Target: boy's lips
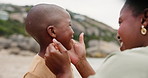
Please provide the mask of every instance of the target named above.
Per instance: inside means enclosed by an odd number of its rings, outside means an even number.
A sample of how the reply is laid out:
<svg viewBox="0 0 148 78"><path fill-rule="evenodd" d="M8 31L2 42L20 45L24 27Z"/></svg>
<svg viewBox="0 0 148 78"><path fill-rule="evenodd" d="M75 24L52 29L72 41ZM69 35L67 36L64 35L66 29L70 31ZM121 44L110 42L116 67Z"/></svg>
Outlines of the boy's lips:
<svg viewBox="0 0 148 78"><path fill-rule="evenodd" d="M73 39L75 37L72 35L71 39Z"/></svg>
<svg viewBox="0 0 148 78"><path fill-rule="evenodd" d="M121 39L119 39L120 45L121 47L123 44L123 43Z"/></svg>

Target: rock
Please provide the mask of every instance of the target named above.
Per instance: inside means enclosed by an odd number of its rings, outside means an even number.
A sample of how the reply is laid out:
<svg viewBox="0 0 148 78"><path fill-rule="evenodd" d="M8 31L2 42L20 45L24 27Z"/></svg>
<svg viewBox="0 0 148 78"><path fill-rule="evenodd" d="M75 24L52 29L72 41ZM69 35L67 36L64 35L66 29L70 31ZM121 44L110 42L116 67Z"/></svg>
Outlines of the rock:
<svg viewBox="0 0 148 78"><path fill-rule="evenodd" d="M91 40L88 42L88 46L91 47L95 47L95 46L99 47L99 40Z"/></svg>
<svg viewBox="0 0 148 78"><path fill-rule="evenodd" d="M81 25L81 24L74 20L72 20L72 27L75 31L75 33L80 34L78 33L85 32L85 30L84 26Z"/></svg>
<svg viewBox="0 0 148 78"><path fill-rule="evenodd" d="M9 14L5 11L0 11L0 19L3 20L8 20L9 16Z"/></svg>
<svg viewBox="0 0 148 78"><path fill-rule="evenodd" d="M13 7L9 6L4 8L7 9L5 10L12 12L16 11L15 10Z"/></svg>
<svg viewBox="0 0 148 78"><path fill-rule="evenodd" d="M18 21L22 23L24 23L24 17L22 13L13 13L9 15L10 19Z"/></svg>
<svg viewBox="0 0 148 78"><path fill-rule="evenodd" d="M29 37L25 37L22 35L13 35L9 38L14 42L16 42L18 47L23 50L29 50L35 52L39 52L39 45L38 44L33 38Z"/></svg>
<svg viewBox="0 0 148 78"><path fill-rule="evenodd" d="M95 36L99 36L99 30L95 27L93 27L89 26L89 28L88 26L86 30L88 35L93 35L94 33Z"/></svg>
<svg viewBox="0 0 148 78"><path fill-rule="evenodd" d="M90 18L86 18L85 21L95 25L101 29L110 31L116 33L116 30L115 30L109 26L101 22L97 22L97 21Z"/></svg>
<svg viewBox="0 0 148 78"><path fill-rule="evenodd" d="M99 52L99 50L98 46L93 46L95 47L90 47L86 49L87 53L90 54L94 53L95 52Z"/></svg>
<svg viewBox="0 0 148 78"><path fill-rule="evenodd" d="M74 17L73 18L80 21L84 21L86 19L85 16L80 15L76 14L72 16Z"/></svg>
<svg viewBox="0 0 148 78"><path fill-rule="evenodd" d="M18 47L18 46L17 42L13 42L13 40L10 44L10 47Z"/></svg>
<svg viewBox="0 0 148 78"><path fill-rule="evenodd" d="M30 38L32 37L28 38L28 44L30 45L30 49L29 50L37 53L38 51L39 53L39 48L40 48L38 43L32 38Z"/></svg>
<svg viewBox="0 0 148 78"><path fill-rule="evenodd" d="M14 48L9 48L8 50L9 54L19 55L18 54L22 51L17 47L12 47Z"/></svg>
<svg viewBox="0 0 148 78"><path fill-rule="evenodd" d="M19 55L24 56L32 56L36 55L36 53L26 50L22 50Z"/></svg>
<svg viewBox="0 0 148 78"><path fill-rule="evenodd" d="M91 40L87 43L89 44L89 48L86 49L87 51L88 56L95 57L104 57L111 53L111 52L120 51L119 49L119 45L116 44L112 42L101 41L95 40Z"/></svg>
<svg viewBox="0 0 148 78"><path fill-rule="evenodd" d="M10 53L14 54L18 54L18 48L21 50L25 50L37 53L38 51L39 53L39 45L38 44L33 38L29 37L25 37L22 35L17 35L15 34L13 35L8 38L0 37L0 49L12 49L13 52Z"/></svg>
<svg viewBox="0 0 148 78"><path fill-rule="evenodd" d="M120 51L120 49L119 45L118 45L113 42L100 41L99 44L99 48L102 52L109 53L117 51Z"/></svg>
<svg viewBox="0 0 148 78"><path fill-rule="evenodd" d="M3 37L0 37L0 48L4 48L5 49L9 48L12 41Z"/></svg>

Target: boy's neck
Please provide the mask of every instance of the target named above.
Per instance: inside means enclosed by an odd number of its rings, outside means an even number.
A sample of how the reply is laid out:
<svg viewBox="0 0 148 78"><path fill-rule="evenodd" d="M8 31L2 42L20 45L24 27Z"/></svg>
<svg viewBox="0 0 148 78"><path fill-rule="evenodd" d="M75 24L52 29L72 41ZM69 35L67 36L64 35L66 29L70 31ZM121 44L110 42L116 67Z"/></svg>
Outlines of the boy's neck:
<svg viewBox="0 0 148 78"><path fill-rule="evenodd" d="M46 51L46 49L41 49L38 54L40 56L41 56L43 59Z"/></svg>
<svg viewBox="0 0 148 78"><path fill-rule="evenodd" d="M40 56L41 56L43 59L46 52L46 49L50 43L52 43L51 39L50 41L49 39L48 42L41 42L43 43L38 45L40 45L40 50L38 54Z"/></svg>

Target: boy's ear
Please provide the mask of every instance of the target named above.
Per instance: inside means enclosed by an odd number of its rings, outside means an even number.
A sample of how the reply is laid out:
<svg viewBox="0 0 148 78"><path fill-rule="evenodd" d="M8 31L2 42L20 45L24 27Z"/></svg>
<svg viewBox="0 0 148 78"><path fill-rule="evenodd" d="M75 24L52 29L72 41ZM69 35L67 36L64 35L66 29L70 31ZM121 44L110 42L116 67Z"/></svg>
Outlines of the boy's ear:
<svg viewBox="0 0 148 78"><path fill-rule="evenodd" d="M143 25L147 27L148 27L148 9L147 7L144 11L144 12Z"/></svg>
<svg viewBox="0 0 148 78"><path fill-rule="evenodd" d="M56 37L55 28L54 26L48 26L47 29L48 34L53 38L55 38Z"/></svg>

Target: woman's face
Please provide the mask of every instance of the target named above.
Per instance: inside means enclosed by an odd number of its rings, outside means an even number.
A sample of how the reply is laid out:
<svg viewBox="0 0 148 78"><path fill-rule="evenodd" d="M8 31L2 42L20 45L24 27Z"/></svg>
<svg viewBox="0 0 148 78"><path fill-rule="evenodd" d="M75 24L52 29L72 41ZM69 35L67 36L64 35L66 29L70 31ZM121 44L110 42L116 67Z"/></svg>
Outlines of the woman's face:
<svg viewBox="0 0 148 78"><path fill-rule="evenodd" d="M128 6L126 5L125 4L120 13L119 22L120 28L119 26L118 32L119 38L118 36L121 45L120 50L122 51L128 49L139 47L143 46L143 45L142 41L143 42L141 33L140 32L142 23L141 25L141 18L140 14L139 16L134 16L133 13L132 9Z"/></svg>

